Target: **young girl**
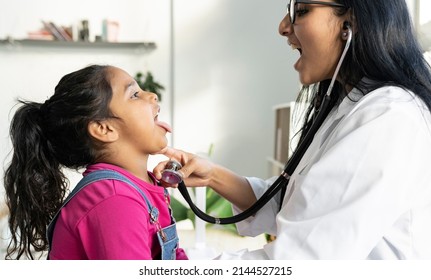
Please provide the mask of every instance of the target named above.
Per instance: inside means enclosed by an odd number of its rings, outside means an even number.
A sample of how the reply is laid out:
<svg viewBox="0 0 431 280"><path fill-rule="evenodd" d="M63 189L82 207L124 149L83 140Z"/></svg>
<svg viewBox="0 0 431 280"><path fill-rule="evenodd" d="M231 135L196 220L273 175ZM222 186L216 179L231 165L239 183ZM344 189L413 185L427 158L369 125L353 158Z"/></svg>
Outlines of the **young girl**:
<svg viewBox="0 0 431 280"><path fill-rule="evenodd" d="M142 90L131 76L121 69L111 66L92 65L64 76L56 87L54 95L43 103L19 101L23 104L14 115L10 130L14 150L12 160L5 173L5 186L10 213L9 225L12 236L6 257L19 259L24 256L33 260L33 251L43 251L49 249L48 259L188 259L183 250L178 247L178 239L169 205L169 197L166 191L146 168L149 155L160 151L167 146L166 133L172 131L168 125L158 120L160 109L156 95ZM74 189L72 194L65 200L68 189L67 179L62 171L64 167L74 169L86 168L83 179Z"/></svg>

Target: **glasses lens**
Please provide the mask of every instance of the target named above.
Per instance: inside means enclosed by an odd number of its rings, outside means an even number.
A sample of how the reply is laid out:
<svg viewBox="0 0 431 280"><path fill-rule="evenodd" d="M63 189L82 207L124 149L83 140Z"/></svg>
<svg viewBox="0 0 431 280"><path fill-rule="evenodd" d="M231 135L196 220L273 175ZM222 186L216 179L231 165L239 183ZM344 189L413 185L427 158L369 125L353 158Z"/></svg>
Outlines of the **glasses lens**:
<svg viewBox="0 0 431 280"><path fill-rule="evenodd" d="M289 6L289 10L290 20L292 24L294 23L295 19L295 10L296 2L295 0L291 0Z"/></svg>

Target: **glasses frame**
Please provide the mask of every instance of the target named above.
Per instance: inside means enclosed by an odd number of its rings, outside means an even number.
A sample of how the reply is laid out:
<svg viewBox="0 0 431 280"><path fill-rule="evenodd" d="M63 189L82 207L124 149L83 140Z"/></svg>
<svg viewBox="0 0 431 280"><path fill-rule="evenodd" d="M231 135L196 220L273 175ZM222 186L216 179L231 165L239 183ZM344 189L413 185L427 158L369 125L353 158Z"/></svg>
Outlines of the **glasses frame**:
<svg viewBox="0 0 431 280"><path fill-rule="evenodd" d="M296 19L296 4L317 4L326 6L337 7L341 7L345 8L346 7L342 4L334 2L315 1L307 0L290 0L288 5L287 6L287 14L289 14L289 16L291 24L294 24Z"/></svg>

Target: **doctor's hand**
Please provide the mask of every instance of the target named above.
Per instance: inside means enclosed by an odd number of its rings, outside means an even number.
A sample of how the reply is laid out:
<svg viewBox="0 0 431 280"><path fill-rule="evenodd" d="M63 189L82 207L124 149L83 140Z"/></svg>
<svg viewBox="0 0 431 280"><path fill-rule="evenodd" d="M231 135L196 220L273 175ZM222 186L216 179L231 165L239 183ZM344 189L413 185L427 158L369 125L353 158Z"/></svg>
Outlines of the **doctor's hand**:
<svg viewBox="0 0 431 280"><path fill-rule="evenodd" d="M167 147L158 153L167 156L171 160L175 160L179 162L183 167L177 171L182 177L185 183L189 187L194 187L205 186L210 185L212 172L215 165L208 160L191 153L169 147ZM166 167L169 160L159 163L153 170L155 176L159 181L162 176L162 172ZM170 185L164 182L161 182L163 186L168 187L177 187L177 185Z"/></svg>
<svg viewBox="0 0 431 280"><path fill-rule="evenodd" d="M181 164L182 168L176 171L181 175L187 187L196 187L205 186L209 187L238 207L243 210L248 209L257 199L248 181L245 177L241 176L222 166L211 162L207 159L200 157L197 155L168 147L163 150L159 153L166 156L171 160L175 160ZM162 172L169 161L162 161L154 168L153 173L159 181L162 177ZM162 185L166 187L177 187L177 185L171 185L162 182Z"/></svg>

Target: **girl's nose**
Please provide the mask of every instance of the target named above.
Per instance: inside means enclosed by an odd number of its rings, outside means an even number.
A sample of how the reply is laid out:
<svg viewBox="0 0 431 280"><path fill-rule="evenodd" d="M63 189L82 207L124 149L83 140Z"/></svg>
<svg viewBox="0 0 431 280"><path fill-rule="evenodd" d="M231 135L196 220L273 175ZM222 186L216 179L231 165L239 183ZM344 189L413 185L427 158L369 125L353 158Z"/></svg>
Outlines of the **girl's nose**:
<svg viewBox="0 0 431 280"><path fill-rule="evenodd" d="M287 36L292 33L293 27L290 21L290 17L289 14L286 14L284 18L281 21L279 25L279 34L282 36Z"/></svg>
<svg viewBox="0 0 431 280"><path fill-rule="evenodd" d="M150 92L146 92L148 93L148 97L150 101L157 103L159 101L158 98L157 94Z"/></svg>

